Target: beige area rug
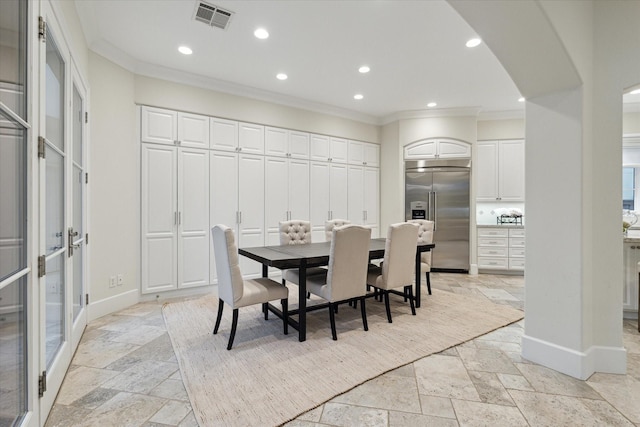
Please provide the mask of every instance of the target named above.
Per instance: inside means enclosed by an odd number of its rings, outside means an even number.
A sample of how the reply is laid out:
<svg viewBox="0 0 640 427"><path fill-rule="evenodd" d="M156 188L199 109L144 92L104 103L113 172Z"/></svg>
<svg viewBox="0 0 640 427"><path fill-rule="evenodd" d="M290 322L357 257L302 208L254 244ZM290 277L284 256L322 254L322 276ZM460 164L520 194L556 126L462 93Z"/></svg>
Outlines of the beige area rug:
<svg viewBox="0 0 640 427"><path fill-rule="evenodd" d="M273 314L265 322L259 306L240 309L237 333L232 351L226 350L230 329L232 310L226 305L219 333L212 336L218 305L217 297L213 295L164 305L163 310L166 324L180 367L183 380L197 420L201 426L259 426L280 425L354 387L391 370L472 339L523 318L523 312L476 297L435 290L431 296L425 295L416 316L411 315L409 306L399 297L392 297L393 324L387 323L383 303L367 299L369 332L362 329L359 307L356 311L347 305L341 305L336 318L338 341L332 341L327 309L308 313L307 341L299 343L296 330L290 327L287 337L282 333L282 321ZM289 302L297 301L297 294L292 286Z"/></svg>

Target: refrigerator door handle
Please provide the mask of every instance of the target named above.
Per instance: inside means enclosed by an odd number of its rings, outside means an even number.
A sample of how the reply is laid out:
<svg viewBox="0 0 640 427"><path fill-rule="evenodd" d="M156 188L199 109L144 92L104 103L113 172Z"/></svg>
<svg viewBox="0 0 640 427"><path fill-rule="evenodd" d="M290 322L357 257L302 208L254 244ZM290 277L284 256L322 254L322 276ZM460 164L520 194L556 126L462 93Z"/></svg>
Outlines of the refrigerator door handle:
<svg viewBox="0 0 640 427"><path fill-rule="evenodd" d="M432 219L431 214L431 197L432 193L430 190L428 193L427 202L427 206L425 218L426 220L430 220Z"/></svg>
<svg viewBox="0 0 640 427"><path fill-rule="evenodd" d="M434 232L436 231L437 227L437 192L433 192L433 216L434 228Z"/></svg>

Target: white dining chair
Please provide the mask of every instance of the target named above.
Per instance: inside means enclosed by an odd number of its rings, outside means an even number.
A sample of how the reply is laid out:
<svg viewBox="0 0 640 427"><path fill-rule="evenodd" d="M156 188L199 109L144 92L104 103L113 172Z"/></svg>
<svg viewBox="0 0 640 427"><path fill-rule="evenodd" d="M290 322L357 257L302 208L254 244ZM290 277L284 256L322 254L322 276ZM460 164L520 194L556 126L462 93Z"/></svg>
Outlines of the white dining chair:
<svg viewBox="0 0 640 427"><path fill-rule="evenodd" d="M371 235L371 228L355 225L347 225L333 229L327 276L312 276L307 279L307 288L311 293L329 301L329 314L333 341L337 339L335 320L335 314L338 304L360 300L361 313L364 331L368 331L365 302L367 270Z"/></svg>
<svg viewBox="0 0 640 427"><path fill-rule="evenodd" d="M388 229L383 262L380 267L369 266L367 285L373 287L384 296L386 310L388 322L392 323L389 299L390 291L396 288L403 287L403 295L409 299L412 314L415 315L415 308L413 296L413 282L418 231L418 225L404 222L390 225Z"/></svg>
<svg viewBox="0 0 640 427"><path fill-rule="evenodd" d="M268 319L267 303L274 300L281 300L283 319L283 327L284 335L288 334L288 288L268 278L262 278L247 280L243 279L239 264L238 250L236 244L233 230L223 225L217 225L212 228L212 237L214 249L214 254L218 277L218 289L219 301L217 317L213 334L217 334L220 324L225 302L233 309L232 325L227 350L232 348L237 326L239 308L262 303L265 320Z"/></svg>
<svg viewBox="0 0 640 427"><path fill-rule="evenodd" d="M297 220L279 221L279 229L280 245L293 245L310 244L312 241L311 224L309 221ZM287 281L299 285L299 271L296 267L295 269L287 269L282 272L282 284L285 285ZM320 267L313 267L306 269L306 277L316 275L326 275L328 269Z"/></svg>
<svg viewBox="0 0 640 427"><path fill-rule="evenodd" d="M333 234L332 233L334 228L339 227L341 227L345 225L351 224L351 221L343 219L332 219L334 220L329 220L325 221L325 241L330 242L332 239Z"/></svg>
<svg viewBox="0 0 640 427"><path fill-rule="evenodd" d="M419 227L418 232L418 244L429 244L433 243L434 229L434 222L427 220L410 220L407 222L418 224ZM431 295L430 272L431 269L432 251L426 251L421 254L421 273L424 273L429 296Z"/></svg>

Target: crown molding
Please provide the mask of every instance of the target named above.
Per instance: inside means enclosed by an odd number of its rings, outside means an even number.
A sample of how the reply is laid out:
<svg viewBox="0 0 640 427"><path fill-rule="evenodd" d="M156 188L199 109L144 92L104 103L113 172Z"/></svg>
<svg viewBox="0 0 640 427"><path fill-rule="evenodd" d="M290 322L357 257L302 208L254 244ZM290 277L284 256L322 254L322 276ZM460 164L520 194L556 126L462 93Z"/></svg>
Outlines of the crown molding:
<svg viewBox="0 0 640 427"><path fill-rule="evenodd" d="M382 120L381 124L384 125L401 120L405 120L425 118L450 117L477 117L481 107L464 107L462 108L434 109L424 110L415 110L398 112L384 117Z"/></svg>
<svg viewBox="0 0 640 427"><path fill-rule="evenodd" d="M494 111L489 111L481 112L478 117L478 121L498 120L519 119L525 119L525 112L524 108L521 110L516 110Z"/></svg>

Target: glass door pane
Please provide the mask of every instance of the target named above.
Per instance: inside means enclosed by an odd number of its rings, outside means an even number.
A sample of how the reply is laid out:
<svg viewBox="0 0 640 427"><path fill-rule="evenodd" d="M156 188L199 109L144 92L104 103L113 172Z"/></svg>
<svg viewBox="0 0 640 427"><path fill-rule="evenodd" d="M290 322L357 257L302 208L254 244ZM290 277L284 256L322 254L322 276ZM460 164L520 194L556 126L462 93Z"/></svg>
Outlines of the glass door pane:
<svg viewBox="0 0 640 427"><path fill-rule="evenodd" d="M0 5L0 46L1 55L0 66L0 101L14 113L26 121L26 93L25 89L27 76L26 69L26 60L27 54L26 43L27 7L29 2L16 0L1 0Z"/></svg>
<svg viewBox="0 0 640 427"><path fill-rule="evenodd" d="M73 154L72 163L72 196L73 212L71 228L68 236L73 246L69 255L72 263L73 275L73 316L74 322L84 307L84 244L84 192L85 174L83 166L84 162L83 132L84 118L84 105L82 96L76 85L73 83L72 115L73 119L72 126L72 150Z"/></svg>

